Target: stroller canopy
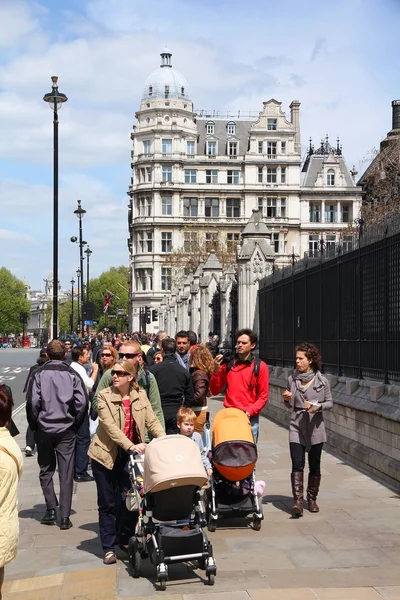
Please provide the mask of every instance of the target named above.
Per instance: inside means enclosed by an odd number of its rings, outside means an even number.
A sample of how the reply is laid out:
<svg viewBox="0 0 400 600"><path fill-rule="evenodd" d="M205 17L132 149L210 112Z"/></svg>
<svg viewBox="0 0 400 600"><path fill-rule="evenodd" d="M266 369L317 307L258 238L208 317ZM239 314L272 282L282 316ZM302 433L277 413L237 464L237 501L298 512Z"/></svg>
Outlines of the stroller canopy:
<svg viewBox="0 0 400 600"><path fill-rule="evenodd" d="M257 447L254 440L249 419L244 411L234 408L226 408L219 411L215 416L212 429L213 439L213 449L212 454L213 462L218 471L223 477L229 481L240 481L250 476L254 469L257 459Z"/></svg>
<svg viewBox="0 0 400 600"><path fill-rule="evenodd" d="M152 440L146 449L144 463L144 493L155 492L188 485L203 486L208 480L202 461L200 451L198 445L191 439L183 435L170 435Z"/></svg>

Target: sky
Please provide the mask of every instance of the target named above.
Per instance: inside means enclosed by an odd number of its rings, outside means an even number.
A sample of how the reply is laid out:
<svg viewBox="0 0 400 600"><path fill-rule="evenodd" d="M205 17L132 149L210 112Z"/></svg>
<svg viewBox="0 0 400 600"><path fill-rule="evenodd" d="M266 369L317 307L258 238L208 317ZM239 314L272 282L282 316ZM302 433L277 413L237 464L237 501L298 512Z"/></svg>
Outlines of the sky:
<svg viewBox="0 0 400 600"><path fill-rule="evenodd" d="M83 222L83 237L91 246L90 275L95 278L112 266L129 265L127 210L130 179L130 135L147 76L160 65L160 53L166 45L172 51L172 65L186 77L195 109L261 111L263 102L275 97L289 118L289 103L294 99L301 101L300 120L303 155L311 135L315 145L328 133L333 143L339 135L349 169L354 165L361 175L375 150L391 127L391 100L400 98L400 73L398 57L398 32L400 28L400 0L338 0L334 2L286 0L280 3L270 0L153 0L142 2L135 0L0 0L0 239L2 251L1 263L34 289L43 289L43 280L52 273L53 143L52 113L42 99L51 89L51 75L59 76L59 90L69 97L59 114L59 282L67 290L79 264L79 246L70 242L71 236L78 235L78 220L73 213L79 198L86 213Z"/></svg>

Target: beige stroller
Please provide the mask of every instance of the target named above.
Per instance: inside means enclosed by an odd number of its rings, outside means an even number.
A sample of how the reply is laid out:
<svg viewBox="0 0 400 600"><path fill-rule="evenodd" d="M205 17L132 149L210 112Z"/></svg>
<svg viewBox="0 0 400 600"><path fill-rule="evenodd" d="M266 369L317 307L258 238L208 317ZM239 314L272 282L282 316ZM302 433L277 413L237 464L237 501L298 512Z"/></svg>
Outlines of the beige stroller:
<svg viewBox="0 0 400 600"><path fill-rule="evenodd" d="M129 558L131 574L135 577L140 577L141 560L148 555L152 564L157 567L157 580L162 590L166 589L169 564L197 560L199 567L205 570L209 585L213 585L216 572L216 568L211 545L203 528L206 524L199 490L207 481L198 446L190 439L182 435L170 435L152 440L147 449L144 457L143 482L143 498L138 506L139 516L135 534L131 539L129 545ZM136 494L140 486L138 479L138 462L132 457L130 467L132 487Z"/></svg>

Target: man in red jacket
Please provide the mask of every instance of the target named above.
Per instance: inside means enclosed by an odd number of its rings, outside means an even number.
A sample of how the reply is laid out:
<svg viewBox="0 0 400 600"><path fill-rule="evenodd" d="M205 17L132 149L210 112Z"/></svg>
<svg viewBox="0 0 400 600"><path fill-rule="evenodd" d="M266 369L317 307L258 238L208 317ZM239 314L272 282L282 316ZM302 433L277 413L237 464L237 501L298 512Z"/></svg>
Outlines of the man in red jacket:
<svg viewBox="0 0 400 600"><path fill-rule="evenodd" d="M268 400L268 391L269 371L267 365L254 357L253 352L257 344L258 339L256 333L249 329L242 329L237 332L236 349L236 358L228 364L221 364L224 358L222 354L217 355L214 361L214 371L210 380L210 390L212 395L218 395L226 384L224 407L228 408L233 407L244 411L250 419L255 442L257 443L259 427L259 415Z"/></svg>

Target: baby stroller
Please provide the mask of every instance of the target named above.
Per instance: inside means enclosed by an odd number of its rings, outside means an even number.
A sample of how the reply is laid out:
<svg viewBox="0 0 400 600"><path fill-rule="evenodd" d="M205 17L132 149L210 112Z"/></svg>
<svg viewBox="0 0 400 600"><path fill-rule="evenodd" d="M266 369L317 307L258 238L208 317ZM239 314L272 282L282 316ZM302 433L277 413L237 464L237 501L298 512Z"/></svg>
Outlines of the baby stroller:
<svg viewBox="0 0 400 600"><path fill-rule="evenodd" d="M157 580L161 589L165 590L168 577L168 564L197 560L199 567L205 569L209 584L213 586L216 573L216 566L211 545L203 528L206 524L203 507L200 497L200 489L208 480L202 462L198 446L190 439L182 435L171 435L155 439L147 447L144 462L131 457L130 470L133 495L130 499L132 503L131 509L139 508L139 516L135 533L129 543L129 560L131 572L134 577L140 577L141 560L148 556L151 562L157 569ZM144 463L143 474L143 486L141 491L140 462Z"/></svg>
<svg viewBox="0 0 400 600"><path fill-rule="evenodd" d="M212 458L213 472L210 482L210 487L207 493L206 513L208 530L213 533L216 529L219 516L226 516L239 517L253 515L252 524L254 530L260 530L263 517L262 505L255 491L255 476L254 471L257 458L257 447L254 441L249 419L243 411L235 408L227 408L219 411L215 416L212 428Z"/></svg>

